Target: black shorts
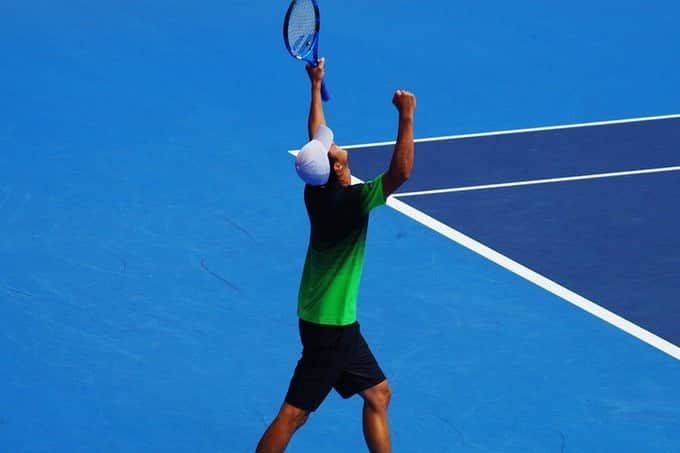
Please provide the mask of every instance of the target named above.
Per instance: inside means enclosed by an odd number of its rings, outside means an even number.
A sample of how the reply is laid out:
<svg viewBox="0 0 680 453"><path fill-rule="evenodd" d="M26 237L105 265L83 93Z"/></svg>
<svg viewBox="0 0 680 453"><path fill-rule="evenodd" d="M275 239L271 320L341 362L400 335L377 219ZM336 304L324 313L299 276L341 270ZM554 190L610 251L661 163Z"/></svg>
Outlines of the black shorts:
<svg viewBox="0 0 680 453"><path fill-rule="evenodd" d="M347 326L331 326L315 324L300 320L299 325L300 336L303 347L302 356L295 369L285 400L289 404L301 409L312 412L318 408L333 387L343 398L348 398L385 380L385 376L360 332L359 324L356 322Z"/></svg>

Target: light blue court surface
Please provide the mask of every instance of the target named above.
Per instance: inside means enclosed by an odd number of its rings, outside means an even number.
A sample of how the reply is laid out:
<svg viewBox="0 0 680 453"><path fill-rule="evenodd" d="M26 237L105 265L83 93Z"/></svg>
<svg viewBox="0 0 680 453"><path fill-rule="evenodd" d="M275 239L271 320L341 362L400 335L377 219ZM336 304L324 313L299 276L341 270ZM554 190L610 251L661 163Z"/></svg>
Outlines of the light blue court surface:
<svg viewBox="0 0 680 453"><path fill-rule="evenodd" d="M96 2L6 1L0 3L0 408L0 452L250 452L280 404L299 353L295 314L296 294L308 234L301 187L286 151L304 145L308 87L303 69L285 53L280 32L286 2ZM395 452L680 452L680 363L675 358L387 206L372 216L359 312L363 331L394 387L391 421ZM328 57L328 84L333 96L326 114L340 144L386 142L395 137L396 115L389 101L394 88L409 88L418 94L417 137L429 137L677 114L680 101L678 2L608 1L483 3L322 1L321 52ZM676 345L677 335L678 172L667 172L396 198L437 220ZM475 139L454 141L472 146L464 151L436 141L418 144L414 176L405 192L679 166L677 140L677 120L666 120L591 138L581 147L570 129L558 148L545 146L557 136L546 132L534 146L489 146ZM342 401L334 393L293 440L288 452L363 452L359 400ZM352 151L356 175L368 179L388 165L362 161L379 151ZM588 135L606 129L578 129Z"/></svg>

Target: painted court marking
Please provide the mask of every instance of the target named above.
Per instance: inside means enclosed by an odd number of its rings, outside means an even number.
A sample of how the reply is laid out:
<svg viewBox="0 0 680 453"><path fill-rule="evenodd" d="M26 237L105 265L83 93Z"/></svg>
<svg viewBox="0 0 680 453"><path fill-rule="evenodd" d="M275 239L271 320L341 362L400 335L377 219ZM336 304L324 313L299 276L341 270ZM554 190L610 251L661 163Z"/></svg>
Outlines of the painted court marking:
<svg viewBox="0 0 680 453"><path fill-rule="evenodd" d="M397 211L437 232L442 235L572 304L631 335L680 361L680 347L660 337L574 292L462 233L398 199L400 197L487 189L602 178L675 171L680 170L680 166L667 167L546 179L454 188L395 194L388 199L386 204ZM416 143L423 142L499 135L606 125L680 118L680 114L585 123L511 130L416 139ZM395 141L343 146L347 149L370 147L394 144ZM362 183L361 179L352 176L352 183ZM295 156L299 150L292 150L288 152Z"/></svg>
<svg viewBox="0 0 680 453"><path fill-rule="evenodd" d="M608 323L671 356L680 361L680 347L679 347L576 293L479 242L441 222L417 209L391 196L387 201L388 206L450 239L538 286ZM364 182L353 176L353 183L359 183Z"/></svg>
<svg viewBox="0 0 680 453"><path fill-rule="evenodd" d="M612 325L679 360L680 360L680 347L675 345L576 293L564 287L536 272L520 264L428 215L391 196L387 202L388 206L467 248L559 297Z"/></svg>
<svg viewBox="0 0 680 453"><path fill-rule="evenodd" d="M584 180L646 174L679 171L680 166L674 166L670 167L664 167L648 169L615 172L592 174L576 176L532 180L484 185L468 186L442 189L438 189L399 193L395 193L394 196L399 197L406 197L422 195L427 195L468 191L523 186Z"/></svg>
<svg viewBox="0 0 680 453"><path fill-rule="evenodd" d="M632 118L615 120L602 121L538 127L509 130L505 130L477 133L430 137L415 139L415 143L419 143L435 141L448 140L505 135L536 132L577 128L602 126L629 123L652 121L670 119L680 119L680 113L673 114L645 117ZM346 149L350 149L389 145L393 145L397 141L387 141L383 142L379 142L341 146Z"/></svg>

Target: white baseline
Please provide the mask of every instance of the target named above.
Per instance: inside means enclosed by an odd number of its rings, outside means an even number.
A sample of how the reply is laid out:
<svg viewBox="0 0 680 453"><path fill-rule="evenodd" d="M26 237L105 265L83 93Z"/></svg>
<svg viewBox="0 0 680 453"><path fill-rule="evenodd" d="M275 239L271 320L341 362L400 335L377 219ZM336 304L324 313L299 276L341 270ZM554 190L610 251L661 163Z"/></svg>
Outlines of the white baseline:
<svg viewBox="0 0 680 453"><path fill-rule="evenodd" d="M673 114L632 118L623 119L559 125L537 127L476 133L429 137L415 139L416 143L430 142L434 141L451 140L480 137L516 134L566 129L603 126L639 122L655 121L670 119L680 119L680 113ZM346 149L364 148L369 147L391 145L395 144L395 141L386 141L370 143L341 146Z"/></svg>

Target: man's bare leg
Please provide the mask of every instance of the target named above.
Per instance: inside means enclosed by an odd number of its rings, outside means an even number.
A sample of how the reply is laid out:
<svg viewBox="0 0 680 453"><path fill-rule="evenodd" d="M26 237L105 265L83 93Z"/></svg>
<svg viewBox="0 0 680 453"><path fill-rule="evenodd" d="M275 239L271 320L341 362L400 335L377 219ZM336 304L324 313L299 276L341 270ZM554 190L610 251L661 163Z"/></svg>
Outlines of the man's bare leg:
<svg viewBox="0 0 680 453"><path fill-rule="evenodd" d="M309 413L284 402L278 414L267 429L260 440L256 449L256 453L279 453L283 452L296 430L305 423L308 417Z"/></svg>
<svg viewBox="0 0 680 453"><path fill-rule="evenodd" d="M362 392L361 395L364 400L363 413L363 430L365 439L370 452L373 453L391 453L391 446L387 410L391 396L391 390L386 380Z"/></svg>

